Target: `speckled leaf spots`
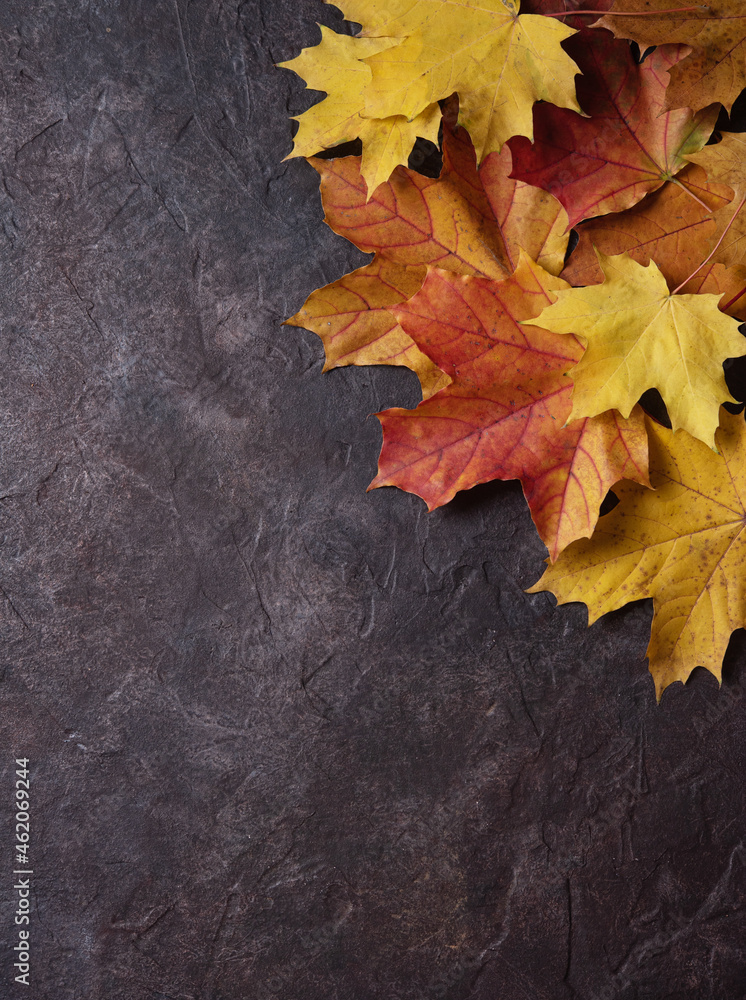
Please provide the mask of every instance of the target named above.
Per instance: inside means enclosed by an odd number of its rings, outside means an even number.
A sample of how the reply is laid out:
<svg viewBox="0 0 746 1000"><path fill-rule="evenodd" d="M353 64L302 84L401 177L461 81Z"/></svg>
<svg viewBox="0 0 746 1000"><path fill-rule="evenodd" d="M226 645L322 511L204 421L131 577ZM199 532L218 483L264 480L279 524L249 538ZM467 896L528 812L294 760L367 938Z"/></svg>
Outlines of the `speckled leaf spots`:
<svg viewBox="0 0 746 1000"><path fill-rule="evenodd" d="M579 103L587 117L545 103L534 107L534 145L519 137L509 143L514 155L514 176L553 192L567 209L571 226L580 220L626 209L663 184L686 166L685 156L702 148L713 130L719 108L716 104L696 115L686 110L664 113L666 88L670 70L688 52L686 46L665 45L659 48L639 66L626 42L615 40L609 32L594 29L578 33L566 45L583 72L577 83Z"/></svg>
<svg viewBox="0 0 746 1000"><path fill-rule="evenodd" d="M580 336L589 346L579 363L570 373L574 382L572 418L591 416L614 407L627 417L643 392L652 387L659 390L666 404L674 431L681 428L713 447L720 403L734 401L726 386L722 366L724 359L746 355L746 342L738 330L738 322L718 309L718 294L671 294L663 276L653 261L645 268L625 254L609 257L597 253L605 281L601 284L559 292L558 301L548 307L534 320L525 321L558 332Z"/></svg>
<svg viewBox="0 0 746 1000"><path fill-rule="evenodd" d="M571 541L591 534L606 490L623 477L647 483L647 444L639 407L628 421L613 413L565 425L569 416L571 384L563 374L583 353L577 339L519 325L521 320L537 315L565 284L523 255L515 274L503 281L457 275L431 268L420 292L395 311L400 323L420 349L453 378L453 383L413 410L393 408L378 415L385 432L378 473L370 488L392 484L422 497L430 510L449 501L456 492L493 479L520 479L535 523L553 558Z"/></svg>
<svg viewBox="0 0 746 1000"><path fill-rule="evenodd" d="M444 166L440 179L428 178L402 167L368 200L358 157L313 161L321 176L322 198L329 226L365 251L377 254L370 264L311 294L303 308L287 322L313 330L323 339L326 355L326 369L344 365L383 364L404 365L418 373L425 399L451 381L414 343L402 329L389 308L413 296L424 280L426 264L434 264L457 273L503 278L513 270L521 245L553 274L561 269L567 244L567 216L555 198L537 188L510 179L511 157L508 148L487 158L478 172L474 151L467 132L444 125Z"/></svg>
<svg viewBox="0 0 746 1000"><path fill-rule="evenodd" d="M720 141L686 157L705 169L709 179L729 185L738 196L746 195L746 138L745 134L722 132Z"/></svg>
<svg viewBox="0 0 746 1000"><path fill-rule="evenodd" d="M694 50L672 72L671 86L667 94L667 108L691 107L697 109L717 100L729 108L746 84L746 7L742 0L710 0L706 3L680 3L669 0L615 0L613 10L598 23L610 28L618 37L633 39L643 48L673 42L689 45ZM629 16L614 17L615 13L636 13L647 15L637 18ZM695 7L695 9L677 13L669 11L677 7Z"/></svg>
<svg viewBox="0 0 746 1000"><path fill-rule="evenodd" d="M706 147L699 152L689 155L688 159L705 169L710 182L727 184L739 198L746 195L746 136L742 134L723 133L720 142ZM719 247L715 260L726 265L739 265L746 264L746 213L736 218L728 232L727 237ZM731 213L725 208L721 207L713 216L718 231L723 231L729 224Z"/></svg>
<svg viewBox="0 0 746 1000"><path fill-rule="evenodd" d="M675 434L648 419L652 491L628 483L616 488L621 503L601 519L591 541L580 541L569 547L528 592L551 590L561 604L580 600L588 605L590 624L604 614L640 598L653 597L654 613L648 656L658 695L673 681L685 681L695 666L703 666L720 678L722 661L732 630L746 626L746 425L742 414L732 415L724 411L716 439L719 454L685 433Z"/></svg>

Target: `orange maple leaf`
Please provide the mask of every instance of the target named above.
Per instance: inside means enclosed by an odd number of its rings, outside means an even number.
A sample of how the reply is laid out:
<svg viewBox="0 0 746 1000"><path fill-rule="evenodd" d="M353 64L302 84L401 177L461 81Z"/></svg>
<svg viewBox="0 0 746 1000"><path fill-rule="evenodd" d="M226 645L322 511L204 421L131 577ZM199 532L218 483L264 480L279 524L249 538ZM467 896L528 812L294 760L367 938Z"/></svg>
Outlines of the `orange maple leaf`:
<svg viewBox="0 0 746 1000"><path fill-rule="evenodd" d="M646 266L651 260L655 262L672 290L680 285L683 293L721 293L720 309L737 318L746 320L746 266L725 267L718 249L706 265L692 274L714 247L724 228L733 217L733 210L722 213L718 211L731 203L731 189L723 184L707 183L704 172L691 164L678 175L679 185L667 184L630 209L580 223L577 227L579 241L562 272L562 277L575 286L600 283L603 277L596 250L608 256L626 252L637 262Z"/></svg>
<svg viewBox="0 0 746 1000"><path fill-rule="evenodd" d="M687 158L705 169L710 181L724 183L730 187L738 198L746 197L746 137L742 134L722 133L721 142L707 146L696 154L690 154ZM725 208L718 208L714 214L718 234L729 228L727 238L718 248L717 255L714 259L727 265L736 264L746 264L746 213L740 213L730 228L732 213Z"/></svg>
<svg viewBox="0 0 746 1000"><path fill-rule="evenodd" d="M705 169L712 180L722 182L730 186L736 195L743 196L746 192L746 138L743 134L722 132L719 142L705 147L697 153L689 154L687 158Z"/></svg>
<svg viewBox="0 0 746 1000"><path fill-rule="evenodd" d="M510 179L511 155L508 148L487 157L478 171L472 142L463 128L452 131L448 123L444 128L444 168L437 180L400 167L369 201L358 157L312 161L321 176L321 192L328 225L363 250L377 253L373 262L311 294L303 308L286 322L309 329L321 336L326 352L325 370L341 365L384 364L405 365L418 373L425 399L449 382L449 378L414 345L389 310L415 293L423 282L426 264L434 264L457 273L503 277L510 273L518 259L519 247L523 247L547 269L557 274L562 267L567 241L567 216L555 198L537 188Z"/></svg>
<svg viewBox="0 0 746 1000"><path fill-rule="evenodd" d="M342 364L403 363L418 373L426 399L414 410L393 408L378 414L384 433L378 472L370 488L393 484L416 494L433 510L462 490L492 479L519 479L552 564L534 590L552 588L560 600L585 599L592 618L637 597L652 596L656 608L649 654L658 692L700 663L717 674L730 630L746 623L746 582L741 571L746 549L746 430L742 419L724 416L717 434L718 404L730 396L722 376L722 359L744 356L735 318L746 317L746 217L738 215L746 200L742 138L731 135L703 150L721 102L728 106L746 81L746 7L731 0L714 0L706 10L670 11L669 0L618 0L593 28L574 33L542 13L579 25L581 0L522 0L491 0L485 9L459 0L345 0L347 14L365 25L362 36L298 57L316 81L330 81L330 97L305 118L305 139L366 131L368 191L357 159L318 162L327 221L334 230L376 258L369 264L314 293L291 322L317 331L324 342L327 368ZM454 132L454 110L444 113L444 171L437 181L398 167L385 184L391 162L402 162L418 115L434 125L437 101L456 91L475 133L478 157L464 129ZM646 426L637 399L648 386L662 391L677 435L651 424L656 492L648 487ZM567 218L550 194L562 200L579 232L579 245L563 270ZM603 497L618 481L622 504L595 530ZM628 46L598 26L658 49L638 64ZM582 115L575 114L567 55L585 72L576 80ZM323 53L339 49L345 66L326 66ZM476 162L511 135L510 147ZM599 17L613 0L598 0Z"/></svg>
<svg viewBox="0 0 746 1000"><path fill-rule="evenodd" d="M649 46L675 42L692 46L695 50L672 71L671 83L666 96L666 108L702 108L716 100L729 109L746 84L746 11L742 0L708 0L707 4L680 4L687 7L694 6L700 8L676 13L670 10L677 5L667 0L616 0L613 10L596 23L612 30L619 37L633 39L644 49ZM642 17L623 16L615 18L614 14L641 13Z"/></svg>

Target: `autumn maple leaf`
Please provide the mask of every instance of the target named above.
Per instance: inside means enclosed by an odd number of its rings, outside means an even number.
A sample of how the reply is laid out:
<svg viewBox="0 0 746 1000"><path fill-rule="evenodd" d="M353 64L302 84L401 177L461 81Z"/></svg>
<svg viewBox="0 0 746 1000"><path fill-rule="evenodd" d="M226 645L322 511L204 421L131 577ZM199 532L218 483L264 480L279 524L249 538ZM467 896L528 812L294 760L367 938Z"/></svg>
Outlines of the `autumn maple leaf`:
<svg viewBox="0 0 746 1000"><path fill-rule="evenodd" d="M717 227L712 214L732 201L732 193L728 185L708 183L704 170L689 164L678 176L679 185L666 184L629 209L580 222L576 227L579 239L563 271L563 277L574 285L592 284L604 280L595 249L608 256L626 252L638 262L646 265L653 258L673 288L683 281L711 251Z"/></svg>
<svg viewBox="0 0 746 1000"><path fill-rule="evenodd" d="M569 547L528 592L551 590L561 604L580 600L588 605L590 624L604 614L640 598L653 597L654 613L648 656L658 695L673 681L685 681L696 666L704 666L720 679L722 661L732 630L746 626L746 430L743 414L732 415L723 410L720 428L716 436L718 454L684 432L675 434L647 418L650 446L650 473L654 491L627 483L615 488L621 503L601 519L590 541L582 540Z"/></svg>
<svg viewBox="0 0 746 1000"><path fill-rule="evenodd" d="M572 29L554 19L533 15L521 15L519 0L482 0L477 4L462 0L419 0L417 4L373 0L373 4L393 13L391 19L375 31L378 36L391 30L403 36L399 45L365 59L374 74L366 106L368 116L380 118L403 113L410 120L433 102L458 92L460 104L460 120L470 132L480 161L488 152L499 150L508 137L518 134L532 136L531 106L540 99L565 107L577 108L574 83L575 65L559 44L574 33Z"/></svg>
<svg viewBox="0 0 746 1000"><path fill-rule="evenodd" d="M499 149L508 138L516 134L533 135L531 109L535 101L544 100L577 110L574 77L577 67L559 45L575 31L554 18L520 13L519 0L417 0L343 0L344 16L363 25L359 37L338 36L324 29L321 43L280 66L297 71L313 88L324 90L328 96L298 118L300 127L292 155L309 155L357 136L363 140L363 171L370 195L397 165L404 162L415 135L432 138L433 126L437 132L437 102L459 93L461 121L471 132L479 160Z"/></svg>
<svg viewBox="0 0 746 1000"><path fill-rule="evenodd" d="M712 447L722 401L736 402L728 391L721 366L726 358L746 355L746 342L739 332L737 321L718 310L718 294L672 294L654 261L644 268L625 253L608 258L597 252L604 283L559 292L555 303L546 307L536 319L525 322L557 332L580 336L589 347L571 374L574 382L572 418L592 416L614 407L627 417L644 390L658 388L667 408L674 430L682 428Z"/></svg>
<svg viewBox="0 0 746 1000"><path fill-rule="evenodd" d="M733 190L738 199L746 197L746 135L731 133L722 133L721 141L705 148L694 154L689 154L687 158L705 169L710 181L725 183ZM734 218L732 213L721 207L713 216L718 234L728 229L727 239L718 247L716 261L727 265L746 263L746 214L740 214Z"/></svg>
<svg viewBox="0 0 746 1000"><path fill-rule="evenodd" d="M363 145L361 172L370 193L386 180L397 165L406 164L417 136L436 142L441 119L440 110L436 102L425 108L411 121L400 114L379 121L363 118L365 89L371 82L373 74L362 58L397 44L395 39L360 39L336 33L321 25L322 39L318 46L304 50L298 57L277 65L295 72L304 79L309 88L328 92L328 97L296 118L300 125L290 157L309 156L352 139L361 138Z"/></svg>
<svg viewBox="0 0 746 1000"><path fill-rule="evenodd" d="M510 179L511 155L508 148L486 158L479 170L468 133L461 128L454 131L445 123L443 146L444 167L439 180L400 167L369 201L358 157L313 161L321 176L321 192L327 221L333 230L376 257L370 264L311 294L302 309L286 322L315 331L324 342L327 369L341 365L383 364L404 365L418 373L425 399L451 381L412 341L389 310L410 297L420 288L429 263L455 272L500 278L512 273L522 246L547 270L557 274L562 268L568 238L566 214L554 197L535 187Z"/></svg>
<svg viewBox="0 0 746 1000"><path fill-rule="evenodd" d="M578 100L587 117L543 103L534 107L534 144L519 136L509 143L514 156L513 176L552 192L567 209L571 226L584 219L629 208L654 189L663 185L687 164L686 156L699 150L708 139L717 118L717 104L695 115L686 110L663 113L668 73L688 51L685 46L663 45L640 65L634 59L627 42L615 40L609 32L594 29L578 33L564 45L584 74L577 81Z"/></svg>
<svg viewBox="0 0 746 1000"><path fill-rule="evenodd" d="M579 241L561 275L575 286L598 283L604 280L596 250L608 257L625 252L639 264L646 265L653 259L671 290L679 286L683 293L711 293L721 295L718 308L739 319L746 320L746 265L727 267L720 263L723 255L716 242L733 219L732 207L724 216L722 210L731 203L732 190L725 184L707 183L703 169L690 164L678 175L679 185L667 184L630 209L581 222L577 228ZM711 254L711 258L704 267L696 266ZM732 246L730 239L726 237L725 246Z"/></svg>
<svg viewBox="0 0 746 1000"><path fill-rule="evenodd" d="M635 40L642 48L671 42L682 43L693 47L694 51L672 71L671 84L666 97L666 106L670 108L701 108L713 102L721 102L728 110L746 84L746 8L742 0L708 0L708 4L681 4L687 9L677 12L669 0L615 0L613 10L596 23L609 28L619 37ZM624 15L639 13L640 17L624 16L614 17L616 13Z"/></svg>
<svg viewBox="0 0 746 1000"><path fill-rule="evenodd" d="M687 158L703 167L710 178L729 185L739 197L746 194L746 138L743 134L722 132L719 142L709 146L694 154L689 154Z"/></svg>
<svg viewBox="0 0 746 1000"><path fill-rule="evenodd" d="M613 412L569 423L571 384L563 373L581 358L582 348L576 339L520 325L520 321L538 314L565 284L523 255L513 276L498 282L431 269L420 292L394 311L398 320L419 348L454 379L451 384L413 410L394 408L378 414L384 433L378 473L370 488L394 485L423 497L430 510L447 502L456 492L493 479L520 479L535 523L553 558L571 541L591 534L606 491L623 476L647 484L646 443L639 407L628 421Z"/></svg>

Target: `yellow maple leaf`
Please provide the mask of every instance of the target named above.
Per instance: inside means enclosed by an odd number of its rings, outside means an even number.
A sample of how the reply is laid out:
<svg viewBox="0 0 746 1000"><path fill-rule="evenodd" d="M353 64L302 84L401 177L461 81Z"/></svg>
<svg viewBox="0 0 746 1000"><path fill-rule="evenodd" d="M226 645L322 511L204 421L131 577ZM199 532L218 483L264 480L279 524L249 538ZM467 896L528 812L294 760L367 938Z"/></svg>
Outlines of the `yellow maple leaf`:
<svg viewBox="0 0 746 1000"><path fill-rule="evenodd" d="M601 519L591 540L579 540L567 548L528 592L552 591L560 603L579 601L588 605L590 624L606 613L638 599L651 597L655 608L647 656L658 696L673 681L685 681L696 666L703 666L720 679L722 661L732 630L746 626L746 477L746 424L743 416L724 413L716 438L720 454L712 451L687 434L676 434L648 419L652 491L631 482L615 487L621 503Z"/></svg>
<svg viewBox="0 0 746 1000"><path fill-rule="evenodd" d="M532 106L538 99L581 112L575 96L574 77L579 68L559 45L575 31L552 18L536 15L519 15L519 0L418 0L414 3L390 4L389 0L371 0L354 5L365 31L366 17L376 22L375 34L401 37L400 43L365 58L373 73L372 83L366 88L366 115L374 119L402 113L411 121L430 104L458 92L460 105L459 121L469 129L480 161L489 152L498 151L507 139L518 134L533 138Z"/></svg>
<svg viewBox="0 0 746 1000"><path fill-rule="evenodd" d="M304 50L294 59L278 64L281 68L291 69L304 79L309 88L327 92L328 97L295 118L299 123L293 150L289 157L310 156L349 140L360 138L363 144L362 172L370 197L381 182L385 182L397 165L406 164L416 138L420 136L437 143L441 115L437 103L431 103L410 121L400 113L380 120L363 117L365 88L371 83L372 73L363 58L397 44L397 40L389 38L356 38L336 33L321 25L322 41L318 46Z"/></svg>
<svg viewBox="0 0 746 1000"><path fill-rule="evenodd" d="M573 333L588 345L580 362L569 373L574 382L572 419L593 416L615 407L626 418L644 391L656 387L666 404L674 431L681 428L713 448L720 403L734 400L726 386L722 366L724 359L746 355L746 342L738 330L738 321L718 310L719 294L671 294L663 275L652 260L645 268L626 253L608 257L596 251L605 280L602 284L566 290L534 320L525 322L559 333Z"/></svg>
<svg viewBox="0 0 746 1000"><path fill-rule="evenodd" d="M533 138L532 105L540 99L578 111L574 80L578 67L559 45L575 31L551 17L519 13L519 0L392 0L348 0L342 4L346 16L363 24L360 36L339 35L322 27L322 42L279 66L296 71L311 88L325 91L328 97L301 115L292 156L308 156L358 136L363 141L363 171L370 195L398 164L405 164L416 136L436 140L440 118L437 102L458 92L460 104L459 120L472 134L479 162L515 134Z"/></svg>

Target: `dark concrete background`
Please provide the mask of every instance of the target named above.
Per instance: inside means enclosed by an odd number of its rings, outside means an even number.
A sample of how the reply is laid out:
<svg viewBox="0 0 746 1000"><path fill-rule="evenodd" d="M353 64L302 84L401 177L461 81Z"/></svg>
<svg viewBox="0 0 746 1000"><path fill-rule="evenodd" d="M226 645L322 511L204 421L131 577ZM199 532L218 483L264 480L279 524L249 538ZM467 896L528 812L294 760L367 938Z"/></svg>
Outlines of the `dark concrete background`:
<svg viewBox="0 0 746 1000"><path fill-rule="evenodd" d="M391 488L366 494L379 447L378 408L416 403L415 377L404 371L349 369L321 375L322 347L311 333L280 326L312 289L359 265L364 257L323 226L315 172L303 161L289 161L292 114L310 102L297 78L272 66L318 40L317 22L340 24L334 11L313 0L5 0L0 7L0 222L2 430L0 468L1 800L0 998L44 1000L429 1000L735 1000L746 996L744 896L744 632L732 640L723 688L701 670L656 703L644 656L652 608L641 602L586 628L586 610L522 592L540 576L544 553L516 483L480 487L430 516L419 500ZM12 800L15 756L32 760L32 988L13 984Z"/></svg>

